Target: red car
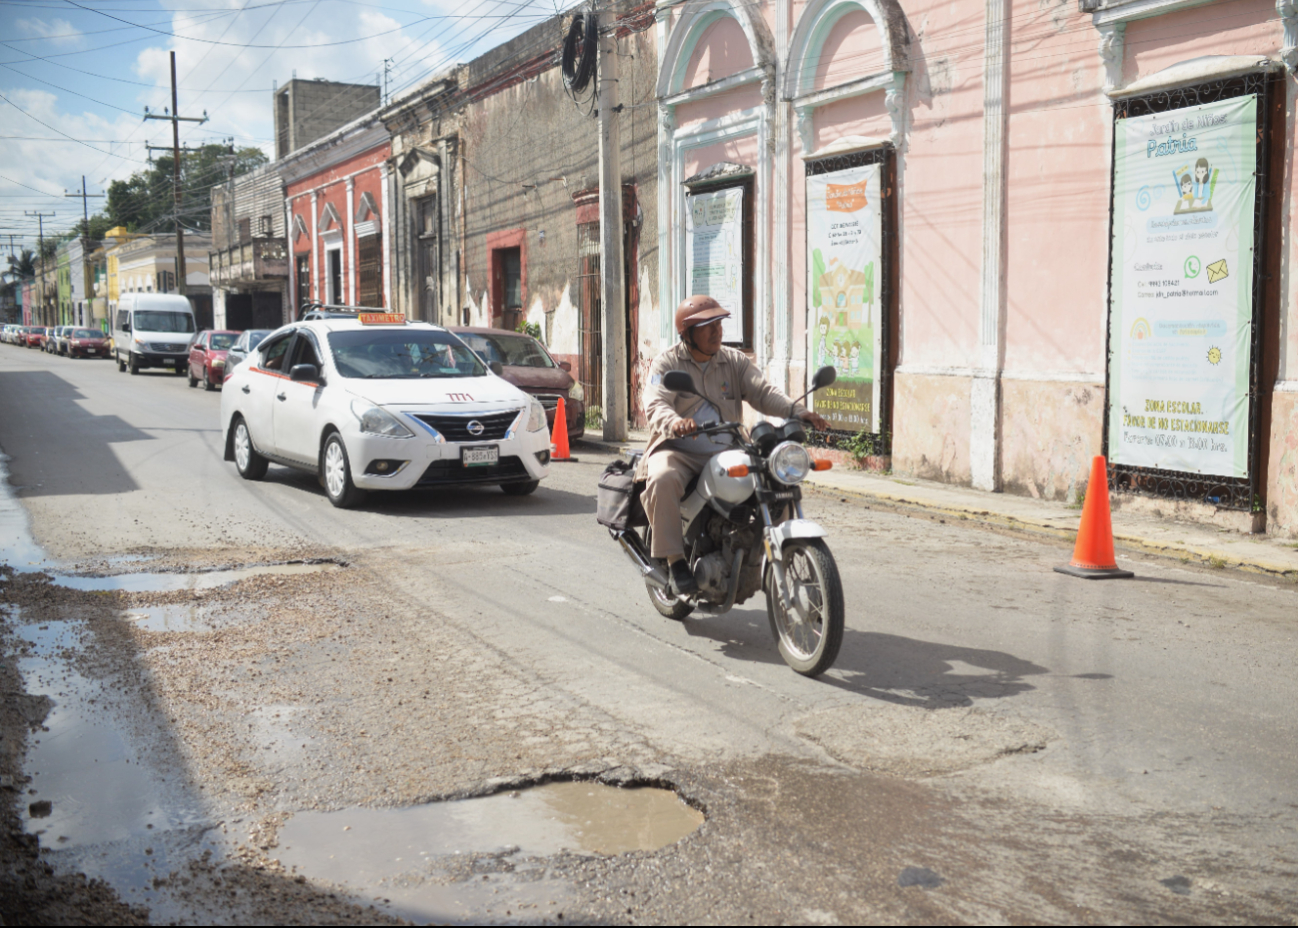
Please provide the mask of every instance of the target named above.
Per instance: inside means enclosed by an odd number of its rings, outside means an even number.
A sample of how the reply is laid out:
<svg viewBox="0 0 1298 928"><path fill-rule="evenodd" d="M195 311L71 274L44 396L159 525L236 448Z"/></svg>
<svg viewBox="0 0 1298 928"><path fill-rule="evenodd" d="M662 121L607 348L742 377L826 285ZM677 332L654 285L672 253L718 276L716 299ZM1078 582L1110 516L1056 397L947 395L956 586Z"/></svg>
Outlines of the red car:
<svg viewBox="0 0 1298 928"><path fill-rule="evenodd" d="M43 326L29 326L26 331L25 344L27 348L44 348L46 337L46 328Z"/></svg>
<svg viewBox="0 0 1298 928"><path fill-rule="evenodd" d="M239 330L205 330L197 335L191 345L188 364L189 387L195 387L201 379L206 391L214 391L224 382L227 351L234 343L240 334Z"/></svg>
<svg viewBox="0 0 1298 928"><path fill-rule="evenodd" d="M76 328L69 328L66 333L67 349L69 358L84 357L98 357L107 358L109 354L108 337L101 331L96 329Z"/></svg>
<svg viewBox="0 0 1298 928"><path fill-rule="evenodd" d="M538 340L526 334L493 328L452 326L448 328L486 362L499 361L503 367L502 376L513 385L537 398L545 408L548 425L552 433L559 396L564 397L569 441L582 438L585 428L585 399L581 384L569 374L571 365L566 362L555 362L546 349Z"/></svg>

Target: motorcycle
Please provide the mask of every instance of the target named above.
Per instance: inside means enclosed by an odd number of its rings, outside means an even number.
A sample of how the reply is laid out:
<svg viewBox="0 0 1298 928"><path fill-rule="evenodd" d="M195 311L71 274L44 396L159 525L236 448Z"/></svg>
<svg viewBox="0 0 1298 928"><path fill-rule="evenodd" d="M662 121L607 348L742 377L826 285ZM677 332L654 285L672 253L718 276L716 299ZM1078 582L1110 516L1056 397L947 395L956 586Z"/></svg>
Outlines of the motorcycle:
<svg viewBox="0 0 1298 928"><path fill-rule="evenodd" d="M681 511L688 560L700 591L683 597L673 594L665 564L651 556L651 532L629 479L642 453L610 467L606 477L616 469L618 480L601 481L601 494L616 484L628 494L621 518L600 518L643 577L651 603L663 617L681 622L696 611L710 615L722 615L764 589L768 618L782 658L796 672L815 678L833 665L842 643L845 605L839 573L822 527L803 516L800 484L811 470L828 468L828 462L813 462L804 445L807 433L796 418L778 426L763 421L746 433L741 423L725 422L698 429L695 435L732 434L735 446L714 455L698 477L686 489ZM661 384L670 391L698 394L690 374L679 370L666 373ZM836 381L835 368L825 367L816 372L810 394Z"/></svg>

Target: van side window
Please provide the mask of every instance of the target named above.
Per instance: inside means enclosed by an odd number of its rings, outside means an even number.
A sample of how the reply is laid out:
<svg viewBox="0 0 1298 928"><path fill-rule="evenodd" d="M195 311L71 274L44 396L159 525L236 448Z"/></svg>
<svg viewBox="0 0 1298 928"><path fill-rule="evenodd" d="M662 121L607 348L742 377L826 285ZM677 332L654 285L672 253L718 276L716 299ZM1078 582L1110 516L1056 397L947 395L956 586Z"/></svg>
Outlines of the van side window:
<svg viewBox="0 0 1298 928"><path fill-rule="evenodd" d="M118 312L118 324L117 328L122 331L129 330L130 315L128 310L123 310Z"/></svg>

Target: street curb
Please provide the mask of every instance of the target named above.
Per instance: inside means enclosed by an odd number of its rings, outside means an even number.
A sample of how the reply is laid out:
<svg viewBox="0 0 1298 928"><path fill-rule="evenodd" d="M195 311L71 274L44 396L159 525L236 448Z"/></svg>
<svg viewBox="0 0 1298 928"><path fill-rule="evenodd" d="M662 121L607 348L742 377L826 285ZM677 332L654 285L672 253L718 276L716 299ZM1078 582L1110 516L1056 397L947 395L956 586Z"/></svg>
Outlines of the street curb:
<svg viewBox="0 0 1298 928"><path fill-rule="evenodd" d="M1075 540L1076 530L1025 520L980 509L944 505L895 496L875 491L808 482L804 487L826 495L850 496L873 504L881 508L906 514L918 514L930 517L946 517L954 521L967 521L1036 538L1045 537L1070 543ZM1212 550L1191 545L1179 545L1156 542L1114 529L1114 545L1123 550L1199 564L1217 569L1228 568L1298 582L1298 571L1292 567L1259 559L1243 559L1228 552Z"/></svg>

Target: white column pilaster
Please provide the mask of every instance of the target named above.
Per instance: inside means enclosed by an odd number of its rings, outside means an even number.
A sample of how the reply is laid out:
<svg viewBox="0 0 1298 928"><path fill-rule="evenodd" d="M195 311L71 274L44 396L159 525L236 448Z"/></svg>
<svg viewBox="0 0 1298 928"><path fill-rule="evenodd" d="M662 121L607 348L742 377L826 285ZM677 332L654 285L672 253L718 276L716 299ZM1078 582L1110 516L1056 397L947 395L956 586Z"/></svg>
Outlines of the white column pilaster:
<svg viewBox="0 0 1298 928"><path fill-rule="evenodd" d="M383 304L386 310L392 311L390 263L390 248L393 241L391 224L389 220L389 185L390 169L386 161L380 165L381 192L381 215L379 223L382 237L381 253L382 271Z"/></svg>
<svg viewBox="0 0 1298 928"><path fill-rule="evenodd" d="M344 226L345 231L346 263L346 284L347 301L348 305L356 305L356 272L355 249L354 218L355 209L354 200L354 177L348 177L345 182L346 194L346 207L347 213Z"/></svg>
<svg viewBox="0 0 1298 928"><path fill-rule="evenodd" d="M318 192L313 190L311 194L311 265L312 299L320 301L320 262L322 254L320 244L318 227L319 225Z"/></svg>
<svg viewBox="0 0 1298 928"><path fill-rule="evenodd" d="M986 0L984 87L983 247L981 271L978 361L971 385L971 420L970 443L971 481L975 488L990 491L1000 490L1000 378L1004 355L1005 281L1005 166L1007 115L1005 100L1009 56L1008 33L1009 0Z"/></svg>

